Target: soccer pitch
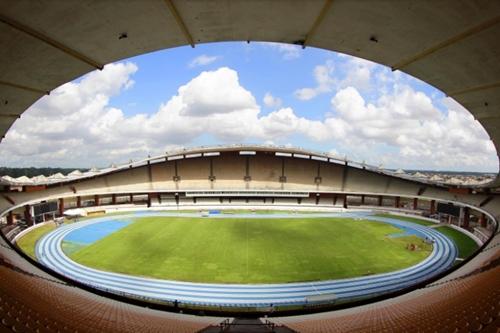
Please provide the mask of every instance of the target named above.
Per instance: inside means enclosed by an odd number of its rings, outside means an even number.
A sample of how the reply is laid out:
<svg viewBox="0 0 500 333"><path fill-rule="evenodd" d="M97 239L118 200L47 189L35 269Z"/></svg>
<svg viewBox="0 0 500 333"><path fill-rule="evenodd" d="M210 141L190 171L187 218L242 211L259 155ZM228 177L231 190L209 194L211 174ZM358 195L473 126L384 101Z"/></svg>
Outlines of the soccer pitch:
<svg viewBox="0 0 500 333"><path fill-rule="evenodd" d="M401 234L401 230L388 224L348 218L315 217L307 218L241 218L177 217L136 217L134 222L110 235L68 255L75 261L87 266L107 271L172 280L215 283L279 283L346 278L393 271L414 265L426 258L433 248L415 236L390 237L391 234ZM410 242L419 246L415 252L405 249Z"/></svg>

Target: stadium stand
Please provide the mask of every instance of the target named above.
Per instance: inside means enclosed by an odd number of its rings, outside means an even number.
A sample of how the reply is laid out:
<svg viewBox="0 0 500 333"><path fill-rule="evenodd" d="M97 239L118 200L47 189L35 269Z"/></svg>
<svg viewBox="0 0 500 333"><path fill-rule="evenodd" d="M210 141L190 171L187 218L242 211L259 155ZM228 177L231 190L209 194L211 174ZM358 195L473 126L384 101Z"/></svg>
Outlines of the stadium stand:
<svg viewBox="0 0 500 333"><path fill-rule="evenodd" d="M308 318L300 317L290 317L271 321L282 324L299 332L331 332L362 331L391 332L395 330L400 331L411 332L416 330L426 332L495 332L498 328L495 323L499 315L500 307L498 301L500 297L500 290L498 286L499 263L500 253L497 253L494 259L468 274L460 276L452 280L408 294L400 298L395 302L391 300L356 309L355 313L351 310L344 310L333 313L312 315Z"/></svg>
<svg viewBox="0 0 500 333"><path fill-rule="evenodd" d="M222 152L217 158L218 182L231 185L223 190L207 191L209 168L208 158L200 157L195 168L188 167L186 162L164 161L152 166L152 181L147 181L147 167L130 168L111 175L98 175L91 179L78 181L74 186L82 204L95 205L97 200L100 206L90 208L102 210L113 209L113 194L118 208L145 207L149 197L152 207L207 208L222 204L228 207L252 207L270 205L293 208L310 206L333 209L343 207L345 193L334 190L341 187L342 178L338 175L345 167L330 163L324 165L322 179L329 183L329 191L317 192L317 161L298 158L299 166L287 171L297 188L308 191L309 195L303 196L302 192L292 193L280 190L267 191L281 187L280 177L261 177L253 185L254 179L244 180L246 159L236 154L236 149L231 152ZM423 331L477 331L493 329L498 317L498 280L493 278L498 272L499 247L493 247L477 256L469 263L449 275L411 292L392 299L351 309L297 317L269 318L271 322L302 332L343 331L347 329L384 331L396 328L411 331L415 326L416 318L424 318L426 325L418 328ZM59 330L70 329L89 330L101 328L119 331L154 330L162 325L172 326L172 331L195 331L220 322L225 318L195 317L166 314L115 301L78 289L71 282L52 277L24 260L4 242L0 250L6 284L1 285L4 314L3 325L14 330L45 329ZM389 210L395 209L395 198L400 197L400 204L413 202L413 197L407 198L402 194L416 193L421 184L404 181L414 187L410 190L403 189L401 193L388 192L387 181L369 180L381 176L368 170L348 169L350 188L360 189L364 183L376 184L382 188L371 187L374 192L357 193L348 195L347 204L356 207L378 206L380 193L385 193L382 197L382 208ZM269 175L278 174L279 160L266 148L266 153L258 153L248 159L259 157L259 172ZM63 186L49 187L45 194L52 198L71 196L63 200L66 209L78 203L71 182ZM169 168L173 163L178 163L177 171L181 178L177 183L177 187L163 188L159 194L160 184L166 184L158 172ZM42 297L46 303L55 302L57 311L34 311L32 302L25 299L26 294L35 299ZM15 192L10 194L15 202L25 202L37 198L30 192ZM86 317L98 316L90 324L84 320L74 323L69 320L77 312ZM128 319L143 315L143 311L147 314L141 326L123 324ZM429 198L422 196L419 200L419 210L430 210ZM433 190L449 201L455 199L446 189ZM268 193L265 204L263 197L251 197L246 193ZM241 166L226 177L224 173L235 163ZM470 295L480 295L482 302L476 302ZM218 197L230 190L234 191L228 197ZM497 200L491 200L486 204L495 207ZM8 207L11 203L5 200L0 204ZM16 304L23 304L20 311L15 310ZM129 204L131 193L135 204ZM189 185L184 187L184 174ZM500 236L496 236L492 243L497 243ZM38 200L46 199L38 193ZM123 318L115 323L112 318ZM76 305L71 308L66 301ZM252 184L250 191L245 184ZM215 196L204 196L203 192ZM293 157L287 162L292 165ZM291 194L299 197L285 197ZM443 315L449 319L441 320ZM474 198L477 203L481 198Z"/></svg>
<svg viewBox="0 0 500 333"><path fill-rule="evenodd" d="M439 88L468 109L483 125L497 148L499 143L498 118L499 75L498 46L500 2L496 1L473 2L448 0L440 2L388 1L217 1L149 1L119 2L0 1L0 34L9 47L0 54L0 131L2 139L15 120L35 101L58 86L107 63L156 50L188 44L233 40L254 40L284 42L335 50L369 59L413 75ZM387 331L392 332L498 332L499 300L498 262L500 238L497 234L478 255L431 285L391 299L350 309L313 315L272 319L303 332ZM45 272L17 252L2 238L0 242L0 320L2 329L23 332L79 331L114 332L158 331L183 332L198 331L208 325L215 325L225 318L197 317L161 312L102 296ZM432 211L431 200L460 203L482 210L494 224L489 223L491 232L500 213L498 191L499 177L488 186L465 190L403 180L380 171L338 166L343 172L321 170L321 184L316 184L317 163L301 172L303 161L286 168L286 183L258 178L258 188L305 189L309 192L330 191L340 196L346 194L384 195L383 204L389 206L393 195L420 199L419 209ZM133 165L98 175L35 188L21 192L4 192L0 197L0 212L22 216L26 205L63 198L73 205L80 199L90 203L94 195L142 195L153 192L188 190L175 177L172 163L160 163L148 170L147 166ZM252 180L246 181L245 158L233 153L233 159L226 164L217 156L213 157L213 174L216 179L209 188L245 190L253 186ZM294 205L291 198L275 198ZM130 38L120 38L125 30ZM250 177L257 177L250 167ZM246 146L243 150L259 150Z"/></svg>

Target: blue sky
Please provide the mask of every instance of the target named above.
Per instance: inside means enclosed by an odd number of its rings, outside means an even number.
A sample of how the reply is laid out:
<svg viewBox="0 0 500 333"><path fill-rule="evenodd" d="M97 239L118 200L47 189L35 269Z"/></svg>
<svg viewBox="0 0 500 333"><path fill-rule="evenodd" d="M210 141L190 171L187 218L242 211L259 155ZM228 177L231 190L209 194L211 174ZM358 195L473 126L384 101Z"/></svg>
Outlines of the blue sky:
<svg viewBox="0 0 500 333"><path fill-rule="evenodd" d="M111 163L121 163L181 147L233 143L261 143L296 146L317 150L389 168L484 171L496 171L498 167L494 149L486 133L466 110L434 88L400 72L357 58L318 49L271 43L238 43L203 44L160 51L128 59L106 67L58 88L31 107L24 117L16 123L0 147L3 156L9 156L5 163L14 166L28 165L93 166L104 167Z"/></svg>
<svg viewBox="0 0 500 333"><path fill-rule="evenodd" d="M269 47L262 43L251 43L234 42L230 43L222 43L200 44L193 48L186 46L151 53L127 59L140 67L133 77L136 84L125 93L112 98L111 102L129 115L141 112L155 112L161 103L168 97L175 95L179 86L186 83L204 71L215 70L223 66L238 70L240 82L245 88L251 91L260 102L266 93L270 91L283 100L284 105L293 107L297 114L310 117L314 119L322 119L325 112L330 111L329 105L330 95L325 94L306 102L294 98L294 91L305 86L315 86L314 78L311 73L315 66L329 60L338 65L347 61L337 53L310 47L304 49L295 46L298 55L287 56L284 52L277 51L275 47ZM402 79L416 89L425 93L430 96L435 96L436 101L445 96L440 91L425 83L404 74ZM203 66L189 67L190 62L195 58L204 55L219 57L215 61ZM391 69L377 64L377 70L392 75ZM364 95L369 99L375 95L374 90ZM264 113L273 111L269 108L263 108ZM345 75L345 71L340 70L340 75ZM438 104L441 110L446 111Z"/></svg>
<svg viewBox="0 0 500 333"><path fill-rule="evenodd" d="M156 52L128 59L140 68L133 77L137 84L125 94L113 97L112 102L129 114L140 112L154 112L165 99L176 94L179 86L188 82L203 71L215 70L223 66L238 70L240 82L246 89L251 91L258 100L262 100L266 92L272 91L291 106L319 117L323 114L319 111L310 112L328 103L328 96L323 96L305 105L293 98L293 91L304 84L313 85L314 81L311 72L315 65L336 57L335 53L327 52L314 48L298 49L300 53L300 57L289 59L284 59L282 54L271 48L257 43L215 43L197 45L194 49L188 46L181 47ZM190 62L195 58L202 55L217 56L217 60L204 66L189 67Z"/></svg>

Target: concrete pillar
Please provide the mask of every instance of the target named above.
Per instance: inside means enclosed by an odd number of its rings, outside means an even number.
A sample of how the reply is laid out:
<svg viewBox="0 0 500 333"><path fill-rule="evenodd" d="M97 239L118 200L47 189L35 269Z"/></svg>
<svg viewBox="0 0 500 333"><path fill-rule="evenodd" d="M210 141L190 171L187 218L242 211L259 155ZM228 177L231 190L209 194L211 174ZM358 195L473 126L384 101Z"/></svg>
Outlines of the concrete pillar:
<svg viewBox="0 0 500 333"><path fill-rule="evenodd" d="M112 204L115 205L116 205L116 201L117 203L116 198L116 194L112 194Z"/></svg>
<svg viewBox="0 0 500 333"><path fill-rule="evenodd" d="M33 222L33 218L31 214L31 210L29 205L27 205L25 206L24 215L25 219L28 225L28 226L32 226L34 224Z"/></svg>
<svg viewBox="0 0 500 333"><path fill-rule="evenodd" d="M383 196L379 195L378 198L378 206L382 206L383 200Z"/></svg>
<svg viewBox="0 0 500 333"><path fill-rule="evenodd" d="M483 212L479 218L479 223L481 227L485 228L486 226L486 216Z"/></svg>
<svg viewBox="0 0 500 333"><path fill-rule="evenodd" d="M399 208L400 206L400 197L398 196L396 197L395 198L395 202L394 206L395 208Z"/></svg>
<svg viewBox="0 0 500 333"><path fill-rule="evenodd" d="M343 202L343 208L347 209L348 208L347 195L344 195Z"/></svg>
<svg viewBox="0 0 500 333"><path fill-rule="evenodd" d="M81 208L81 197L79 196L77 196L77 208Z"/></svg>
<svg viewBox="0 0 500 333"><path fill-rule="evenodd" d="M64 214L64 198L60 198L59 201L59 210L58 208L59 212L59 216L63 216Z"/></svg>
<svg viewBox="0 0 500 333"><path fill-rule="evenodd" d="M337 202L337 194L334 194L333 197L333 205L335 206Z"/></svg>
<svg viewBox="0 0 500 333"><path fill-rule="evenodd" d="M435 200L431 200L430 203L430 214L433 215L436 213L436 204Z"/></svg>
<svg viewBox="0 0 500 333"><path fill-rule="evenodd" d="M315 204L318 205L320 200L320 194L318 193L317 192L316 197Z"/></svg>
<svg viewBox="0 0 500 333"><path fill-rule="evenodd" d="M417 210L418 208L418 198L414 198L413 201L413 210Z"/></svg>
<svg viewBox="0 0 500 333"><path fill-rule="evenodd" d="M12 211L9 211L8 215L7 216L7 225L12 225L14 222L14 216Z"/></svg>
<svg viewBox="0 0 500 333"><path fill-rule="evenodd" d="M464 207L463 210L463 228L467 229L469 228L470 216L470 208L468 207Z"/></svg>
<svg viewBox="0 0 500 333"><path fill-rule="evenodd" d="M148 193L147 198L147 207L150 208L152 203L152 200L151 193Z"/></svg>
<svg viewBox="0 0 500 333"><path fill-rule="evenodd" d="M94 204L95 206L99 206L100 202L99 201L99 195L95 195L94 198Z"/></svg>
<svg viewBox="0 0 500 333"><path fill-rule="evenodd" d="M365 203L365 195L361 195L361 205L364 205Z"/></svg>

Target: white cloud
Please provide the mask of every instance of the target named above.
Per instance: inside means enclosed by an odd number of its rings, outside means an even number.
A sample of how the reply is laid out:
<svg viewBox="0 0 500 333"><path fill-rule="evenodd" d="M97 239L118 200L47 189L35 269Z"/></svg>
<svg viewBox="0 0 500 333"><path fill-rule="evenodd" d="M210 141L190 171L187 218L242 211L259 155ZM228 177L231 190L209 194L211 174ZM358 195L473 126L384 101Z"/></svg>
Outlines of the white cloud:
<svg viewBox="0 0 500 333"><path fill-rule="evenodd" d="M337 82L335 78L332 76L334 69L333 61L329 60L323 65L317 65L314 69L313 73L315 81L317 85L313 88L302 88L295 91L295 96L300 100L309 100L313 98L322 93L326 93L331 92Z"/></svg>
<svg viewBox="0 0 500 333"><path fill-rule="evenodd" d="M331 100L332 112L326 114L322 122L313 126L311 121L304 125L303 134L312 139L322 142L335 141L335 150L347 154L350 159L361 161L367 159L370 163L404 167L454 169L462 168L477 169L478 161L483 169L496 170L498 162L493 145L481 125L464 109L450 99L444 100L445 112L439 111L432 99L424 93L415 90L405 83L410 83L414 80L398 73L390 74L386 68L365 60L342 55L334 64L330 61L315 67L313 73L317 85L296 90L295 95L299 100L309 100L323 93L334 95Z"/></svg>
<svg viewBox="0 0 500 333"><path fill-rule="evenodd" d="M347 87L354 87L362 91L366 91L372 88L372 72L376 67L375 63L362 59L344 55L338 58L342 60L334 64L333 60L327 60L324 64L315 66L313 72L313 76L316 83L315 87L300 88L295 91L295 97L300 100L307 101L321 94L330 93L336 90ZM381 80L387 77L380 75Z"/></svg>
<svg viewBox="0 0 500 333"><path fill-rule="evenodd" d="M210 56L203 54L193 59L188 65L191 68L208 65L221 58L218 56Z"/></svg>
<svg viewBox="0 0 500 333"><path fill-rule="evenodd" d="M282 100L279 98L275 97L269 92L267 92L264 97L263 100L264 105L269 108L277 108L281 107L282 103Z"/></svg>
<svg viewBox="0 0 500 333"><path fill-rule="evenodd" d="M168 147L188 145L200 136L208 134L223 142L238 142L251 140L281 142L296 132L318 141L328 137L327 128L319 121L313 121L297 116L291 108L281 108L264 116L260 115L261 111L253 95L240 84L237 72L226 67L203 72L178 89L178 93L160 106L154 114L139 114L126 117L122 111L109 105L110 98L127 88L137 67L129 62L106 66L102 72L94 72L84 77L80 83L69 83L62 86L33 106L8 134L0 149L1 156L9 156L6 162L17 164L26 157L40 165L82 165L82 163L96 165L108 165L113 162L121 162L163 152ZM277 107L281 102L269 94L268 98Z"/></svg>
<svg viewBox="0 0 500 333"><path fill-rule="evenodd" d="M252 94L240 85L236 71L223 67L215 71L203 72L178 89L178 93L160 106L158 110L152 114L139 114L127 117L120 109L112 107L109 103L111 97L127 89L132 81L130 76L138 69L133 63L121 63L106 66L102 72L93 72L85 77L79 82L68 83L53 91L51 95L43 98L27 111L8 133L0 148L4 163L14 165L30 164L71 166L92 165L106 166L113 162L122 162L143 157L149 154L159 154L172 147L188 145L202 135L209 134L222 141L239 141L254 138L263 139L267 136L261 125L259 116L260 110Z"/></svg>
<svg viewBox="0 0 500 333"><path fill-rule="evenodd" d="M348 57L347 61L343 64L343 68L346 73L345 78L340 82L339 87L346 87L351 86L363 91L371 89L372 71L376 68L376 64L370 61L359 58L353 57Z"/></svg>
<svg viewBox="0 0 500 333"><path fill-rule="evenodd" d="M217 70L217 76L212 72L203 72L187 84L179 88L179 95L181 95L184 106L180 114L187 116L204 116L212 114L229 113L236 110L257 108L255 99L251 93L239 85L237 72L226 67L222 67Z"/></svg>
<svg viewBox="0 0 500 333"><path fill-rule="evenodd" d="M265 42L260 42L258 43L276 50L281 54L282 54L283 59L287 60L291 60L299 58L301 55L301 46L299 45L287 44L283 43Z"/></svg>
<svg viewBox="0 0 500 333"><path fill-rule="evenodd" d="M337 112L336 121L343 121L340 126L344 134L338 139L343 140L343 144L356 152L363 151L363 147L374 152L367 155L373 163L378 163L381 159L380 154L384 154L385 164L389 164L404 167L411 167L454 168L465 167L472 169L480 162L482 168L495 169L497 164L494 148L485 131L473 118L470 114L455 102L449 99L444 102L448 107L447 115L438 111L429 97L406 86L396 88L393 94L380 97L374 104L366 102L357 89L350 87L340 90L332 99L332 106ZM396 148L394 152L380 147L388 147Z"/></svg>
<svg viewBox="0 0 500 333"><path fill-rule="evenodd" d="M161 153L170 148L189 145L204 135L213 136L218 142L270 142L281 144L290 142L290 138L299 136L331 147L333 141L332 153L376 165L383 163L386 167L462 168L495 170L497 166L495 150L485 131L466 110L449 98L442 101L448 112L440 112L428 96L396 81L390 81L390 92L369 101L361 94L364 85L339 88L331 98L332 111L319 121L298 116L291 107L282 108L282 101L268 93L263 101L266 106L277 109L264 116L252 93L243 87L235 70L225 67L201 73L179 88L178 92L151 114L139 114L128 116L110 104L110 99L133 85L132 75L138 70L136 65L128 62L105 66L103 71L90 73L80 81L66 84L58 88L31 107L7 134L0 147L3 162L10 165L20 165L103 166ZM333 65L328 63L315 71L317 85L314 92L327 90L344 82L345 78L335 79L331 76ZM379 80L372 77L372 84L380 84Z"/></svg>

